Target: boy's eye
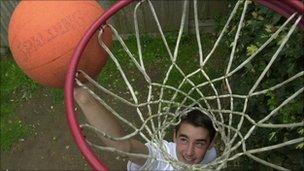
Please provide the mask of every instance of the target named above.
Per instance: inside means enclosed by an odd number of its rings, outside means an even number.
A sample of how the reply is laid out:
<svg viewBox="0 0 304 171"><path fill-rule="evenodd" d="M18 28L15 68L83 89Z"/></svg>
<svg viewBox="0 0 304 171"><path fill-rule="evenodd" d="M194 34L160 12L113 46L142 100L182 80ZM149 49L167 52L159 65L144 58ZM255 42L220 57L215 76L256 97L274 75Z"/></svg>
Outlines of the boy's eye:
<svg viewBox="0 0 304 171"><path fill-rule="evenodd" d="M205 144L204 142L199 142L194 145L198 148L202 148Z"/></svg>
<svg viewBox="0 0 304 171"><path fill-rule="evenodd" d="M185 138L181 138L179 139L182 144L188 143L186 142L189 141Z"/></svg>

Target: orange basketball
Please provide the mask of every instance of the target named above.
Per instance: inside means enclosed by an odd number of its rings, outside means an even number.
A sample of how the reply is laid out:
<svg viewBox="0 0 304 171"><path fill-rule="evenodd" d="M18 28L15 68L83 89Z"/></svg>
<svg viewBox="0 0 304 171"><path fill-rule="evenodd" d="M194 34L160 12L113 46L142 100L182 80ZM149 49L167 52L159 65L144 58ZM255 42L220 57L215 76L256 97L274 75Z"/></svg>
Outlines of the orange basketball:
<svg viewBox="0 0 304 171"><path fill-rule="evenodd" d="M42 0L40 1L21 1L17 6L10 20L8 33L10 49L16 62L25 73L32 79L44 85L52 87L62 88L64 85L65 76L70 59L78 43L88 28L92 25L94 21L101 16L104 11L100 5L95 1L69 1L50 1ZM86 71L90 76L94 77L100 72L102 67L106 62L106 52L102 49L98 43L96 33L90 41L84 52L79 65L79 69ZM109 45L112 40L110 30L105 30L103 34L103 40Z"/></svg>

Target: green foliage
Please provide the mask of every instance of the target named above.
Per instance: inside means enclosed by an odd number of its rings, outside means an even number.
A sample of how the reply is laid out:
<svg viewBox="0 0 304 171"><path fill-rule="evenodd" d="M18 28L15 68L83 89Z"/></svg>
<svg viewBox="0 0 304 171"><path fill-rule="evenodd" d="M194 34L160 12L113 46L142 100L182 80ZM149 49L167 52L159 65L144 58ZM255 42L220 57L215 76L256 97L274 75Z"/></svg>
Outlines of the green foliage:
<svg viewBox="0 0 304 171"><path fill-rule="evenodd" d="M260 46L279 28L286 19L265 7L252 1L248 8L245 19L245 23L242 29L238 45L236 50L235 67L243 61L251 55L255 53ZM263 79L256 90L262 90L270 87L282 82L300 72L304 70L303 61L303 41L304 35L302 30L297 29L293 34ZM256 56L240 73L236 74L234 82L237 87L239 92L248 92L259 76L265 68L281 43L283 38L290 29L291 24L278 35L278 37ZM253 118L258 121L282 104L282 102L304 86L304 78L302 77L296 80L291 82L275 91L267 92L266 96L255 99L249 99L251 102L248 107L247 112ZM263 129L256 133L260 138L252 139L249 143L253 146L257 145L264 146L285 142L285 141L304 136L300 132L295 129L286 128L282 129ZM275 123L293 123L302 121L304 112L303 93L279 110L268 122ZM227 48L231 48L231 43L235 35L239 18L242 10L239 10L233 22L225 36L223 45ZM220 29L225 24L226 18L217 18L218 23L217 28ZM303 143L301 143L295 148L303 149ZM232 0L231 7L233 7L236 1Z"/></svg>
<svg viewBox="0 0 304 171"><path fill-rule="evenodd" d="M148 35L144 35L141 37L143 58L144 67L148 69L148 74L150 74L149 69L157 67L160 74L164 74L172 62L171 61L167 51L160 37L156 37ZM178 64L184 71L186 73L192 72L193 68L197 63L193 62L196 50L194 49L196 45L195 40L190 36L183 35L181 41L182 46L180 46L178 57ZM134 79L138 79L136 73L140 73L139 72L134 63L130 59L128 55L122 47L118 41L113 42L113 46L112 50L119 62L122 68L125 73L132 73L130 80ZM116 67L115 63L110 59L109 59L106 65L103 69L98 80L104 84L114 84L114 86L119 89L125 86L124 84L120 84L121 78L120 74ZM135 36L131 36L126 40L124 40L130 51L139 62L136 40ZM177 36L176 32L171 33L167 33L166 37L168 44L172 52L174 49ZM179 74L175 72L169 80L175 83L181 79ZM193 67L189 67L188 64L193 65Z"/></svg>
<svg viewBox="0 0 304 171"><path fill-rule="evenodd" d="M296 149L299 149L304 150L304 142L301 143L296 146ZM304 128L299 128L298 130L298 134L302 136L303 138L304 134Z"/></svg>

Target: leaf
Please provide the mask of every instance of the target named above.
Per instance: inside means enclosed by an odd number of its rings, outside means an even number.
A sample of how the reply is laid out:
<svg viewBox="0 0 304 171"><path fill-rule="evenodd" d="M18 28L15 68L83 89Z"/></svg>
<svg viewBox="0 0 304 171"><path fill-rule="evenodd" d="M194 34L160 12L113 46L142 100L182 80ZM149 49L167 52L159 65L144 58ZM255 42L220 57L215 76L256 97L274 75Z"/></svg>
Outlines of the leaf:
<svg viewBox="0 0 304 171"><path fill-rule="evenodd" d="M273 32L272 31L272 27L274 26L267 24L265 27L265 31L269 33Z"/></svg>
<svg viewBox="0 0 304 171"><path fill-rule="evenodd" d="M301 129L297 132L301 135L304 135L304 129Z"/></svg>
<svg viewBox="0 0 304 171"><path fill-rule="evenodd" d="M254 11L254 12L251 13L253 17L253 18L257 18L258 17L258 13Z"/></svg>
<svg viewBox="0 0 304 171"><path fill-rule="evenodd" d="M258 20L263 21L264 19L264 17L260 16L258 16Z"/></svg>
<svg viewBox="0 0 304 171"><path fill-rule="evenodd" d="M304 149L304 142L301 143L296 146L296 149Z"/></svg>
<svg viewBox="0 0 304 171"><path fill-rule="evenodd" d="M282 44L285 36L281 36L280 39L281 40L278 40L277 44L278 46Z"/></svg>
<svg viewBox="0 0 304 171"><path fill-rule="evenodd" d="M253 54L258 50L257 46L253 45L251 45L247 47L247 56L251 56Z"/></svg>
<svg viewBox="0 0 304 171"><path fill-rule="evenodd" d="M277 132L271 132L270 134L269 141L277 139L276 138L276 136Z"/></svg>

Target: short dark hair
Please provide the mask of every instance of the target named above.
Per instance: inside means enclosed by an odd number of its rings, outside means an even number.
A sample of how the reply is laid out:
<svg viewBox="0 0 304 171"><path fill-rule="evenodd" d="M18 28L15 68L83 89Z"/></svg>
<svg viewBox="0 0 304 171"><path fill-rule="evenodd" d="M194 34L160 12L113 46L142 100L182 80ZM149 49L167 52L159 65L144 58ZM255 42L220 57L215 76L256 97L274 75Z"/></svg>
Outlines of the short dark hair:
<svg viewBox="0 0 304 171"><path fill-rule="evenodd" d="M195 109L187 113L185 116L181 117L181 122L175 127L175 131L176 135L180 127L183 123L188 123L196 127L201 127L207 129L209 132L209 136L211 141L214 139L216 132L215 128L213 126L212 120L205 114L200 111L201 110Z"/></svg>

